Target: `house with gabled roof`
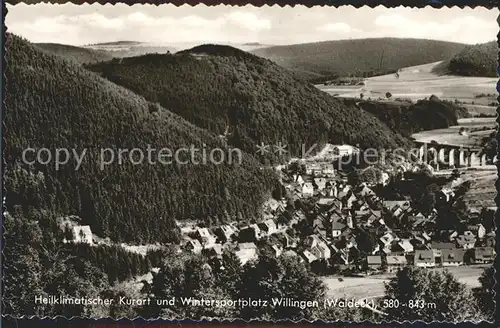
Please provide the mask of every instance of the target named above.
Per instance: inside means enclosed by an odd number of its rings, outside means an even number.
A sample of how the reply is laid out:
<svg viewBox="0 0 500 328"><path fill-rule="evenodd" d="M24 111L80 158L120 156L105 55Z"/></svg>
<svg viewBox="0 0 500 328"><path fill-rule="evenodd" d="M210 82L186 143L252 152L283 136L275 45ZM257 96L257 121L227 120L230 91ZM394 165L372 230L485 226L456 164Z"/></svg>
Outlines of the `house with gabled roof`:
<svg viewBox="0 0 500 328"><path fill-rule="evenodd" d="M202 252L204 255L210 258L217 258L221 259L223 254L223 249L221 244L215 244L214 246L208 249L203 249Z"/></svg>
<svg viewBox="0 0 500 328"><path fill-rule="evenodd" d="M258 224L258 226L262 234L269 235L276 233L278 230L278 228L276 222L272 219L268 219Z"/></svg>
<svg viewBox="0 0 500 328"><path fill-rule="evenodd" d="M85 225L81 226L73 226L71 230L72 234L73 242L76 243L82 243L90 245L93 245L93 235L91 229L89 225Z"/></svg>
<svg viewBox="0 0 500 328"><path fill-rule="evenodd" d="M351 191L350 191L341 199L343 207L348 208L352 208L353 202L357 200L357 199L353 192Z"/></svg>
<svg viewBox="0 0 500 328"><path fill-rule="evenodd" d="M313 235L308 235L304 241L304 242L308 250L318 258L320 258L327 259L331 257L331 252L327 244L318 236L313 234Z"/></svg>
<svg viewBox="0 0 500 328"><path fill-rule="evenodd" d="M242 243L238 244L237 250L235 251L235 255L238 257L242 266L248 262L257 258L257 249L256 245L252 242L248 242L250 243Z"/></svg>
<svg viewBox="0 0 500 328"><path fill-rule="evenodd" d="M370 255L366 257L366 265L365 263L366 269L376 270L380 270L382 266L382 257L379 255Z"/></svg>
<svg viewBox="0 0 500 328"><path fill-rule="evenodd" d="M414 251L414 247L412 243L411 243L409 239L400 239L402 240L393 242L392 247L391 249L392 253L399 253L406 254L411 253Z"/></svg>
<svg viewBox="0 0 500 328"><path fill-rule="evenodd" d="M435 267L435 259L434 252L431 250L416 250L414 256L414 265L418 267Z"/></svg>
<svg viewBox="0 0 500 328"><path fill-rule="evenodd" d="M314 183L315 187L316 185L317 190L319 190L321 191L325 189L327 181L325 178L315 178L313 179Z"/></svg>
<svg viewBox="0 0 500 328"><path fill-rule="evenodd" d="M197 228L195 234L194 234L196 239L198 239L201 244L204 248L209 248L213 247L216 243L216 237L207 229L209 228Z"/></svg>
<svg viewBox="0 0 500 328"><path fill-rule="evenodd" d="M454 249L442 249L441 252L441 260L442 266L456 266L463 265L464 263L464 255L465 257L466 250L453 248Z"/></svg>
<svg viewBox="0 0 500 328"><path fill-rule="evenodd" d="M222 225L214 229L214 233L220 242L223 243L227 242L232 240L232 237L236 235L237 229L234 227L230 225Z"/></svg>
<svg viewBox="0 0 500 328"><path fill-rule="evenodd" d="M470 225L467 226L467 230L473 232L478 239L483 239L486 234L486 230L482 224L480 223L476 224Z"/></svg>
<svg viewBox="0 0 500 328"><path fill-rule="evenodd" d="M293 177L293 182L301 186L303 185L305 181L304 180L300 174L294 174Z"/></svg>
<svg viewBox="0 0 500 328"><path fill-rule="evenodd" d="M393 212L398 208L403 209L401 210L405 211L410 209L410 202L406 200L386 200L382 202L382 204L385 209L390 211Z"/></svg>
<svg viewBox="0 0 500 328"><path fill-rule="evenodd" d="M475 263L491 263L494 261L495 257L495 250L491 247L478 247L474 249L474 251L473 258Z"/></svg>
<svg viewBox="0 0 500 328"><path fill-rule="evenodd" d="M395 234L388 232L382 236L378 239L386 246L392 245L390 244L397 239L399 239Z"/></svg>
<svg viewBox="0 0 500 328"><path fill-rule="evenodd" d="M386 257L387 267L387 271L390 272L394 272L399 270L405 266L407 265L407 259L405 256L399 255L389 255Z"/></svg>
<svg viewBox="0 0 500 328"><path fill-rule="evenodd" d="M302 185L301 194L302 192L302 197L312 197L314 194L314 187L312 183L308 182L307 182Z"/></svg>
<svg viewBox="0 0 500 328"><path fill-rule="evenodd" d="M306 248L301 254L303 258L304 258L307 263L311 263L317 261L318 259L315 255L308 250Z"/></svg>
<svg viewBox="0 0 500 328"><path fill-rule="evenodd" d="M248 226L246 226L241 228L238 235L238 238L240 242L254 242L258 240L262 237L263 234L257 224L252 224Z"/></svg>
<svg viewBox="0 0 500 328"><path fill-rule="evenodd" d="M346 225L345 224L338 221L332 221L329 226L330 228L330 236L334 238L340 237L344 229L346 229Z"/></svg>

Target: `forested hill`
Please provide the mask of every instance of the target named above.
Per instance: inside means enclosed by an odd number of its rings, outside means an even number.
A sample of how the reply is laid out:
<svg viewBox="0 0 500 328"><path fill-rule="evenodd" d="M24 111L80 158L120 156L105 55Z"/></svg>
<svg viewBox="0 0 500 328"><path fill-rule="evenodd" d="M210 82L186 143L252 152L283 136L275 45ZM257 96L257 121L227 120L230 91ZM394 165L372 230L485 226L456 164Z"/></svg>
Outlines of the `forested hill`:
<svg viewBox="0 0 500 328"><path fill-rule="evenodd" d="M156 149L167 147L173 152L182 147L205 147L209 151L215 147L225 147L218 138L165 109L74 64L43 52L23 39L9 34L7 38L6 103L6 145L5 158L7 165L7 211L17 213L21 210L27 216L47 212L63 215L75 214L83 218L85 224L90 224L93 232L102 237L110 237L117 242L131 241L136 243L177 240L179 232L173 219L197 219L210 223L231 219L250 219L255 218L266 193L270 191L276 180L268 171L262 170L253 158L246 155L242 164L187 164L171 165L158 163L157 157L158 151L152 153L153 165L147 158L135 166L126 158L120 166L116 157L114 162L100 169L99 149L109 147L115 150L116 156L119 148L128 149L139 148L147 156L148 145ZM76 161L72 155L71 160L56 171L54 163L27 165L21 163L22 151L28 147L49 149L66 148L81 155L84 148L88 149L80 168L76 170Z"/></svg>
<svg viewBox="0 0 500 328"><path fill-rule="evenodd" d="M468 46L451 59L448 64L448 69L451 74L470 76L497 77L498 56L499 50L497 42L493 40L493 42Z"/></svg>
<svg viewBox="0 0 500 328"><path fill-rule="evenodd" d="M435 96L431 96L429 100L420 100L415 103L400 101L377 102L375 101L359 101L355 99L351 99L348 101L358 102L358 106L367 111L375 115L395 131L403 135L408 137L417 132L435 129L446 128L453 125L458 125L457 120L460 118L469 117L467 109L449 101L444 101Z"/></svg>
<svg viewBox="0 0 500 328"><path fill-rule="evenodd" d="M432 40L418 39L378 38L342 40L269 47L255 50L251 53L270 59L282 66L291 70L298 77L319 83L337 76L357 76L366 77L394 72L401 68L434 62L448 59L464 48L464 44Z"/></svg>
<svg viewBox="0 0 500 328"><path fill-rule="evenodd" d="M61 44L53 43L36 43L35 46L39 48L45 52L49 54L54 54L75 62L80 64L91 63L110 60L114 57L111 54L105 51L91 49L80 47Z"/></svg>
<svg viewBox="0 0 500 328"><path fill-rule="evenodd" d="M172 55L149 55L85 66L110 80L131 90L153 102L158 102L163 106L171 109L191 122L216 134L223 134L228 125L229 143L252 153L261 142L272 144L281 141L287 144L293 155L298 155L303 145L321 144L327 141L334 143L344 142L362 147L390 147L406 142L402 137L394 133L374 116L361 110L354 105L335 98L307 83L297 80L286 70L270 61L228 46L204 45Z"/></svg>

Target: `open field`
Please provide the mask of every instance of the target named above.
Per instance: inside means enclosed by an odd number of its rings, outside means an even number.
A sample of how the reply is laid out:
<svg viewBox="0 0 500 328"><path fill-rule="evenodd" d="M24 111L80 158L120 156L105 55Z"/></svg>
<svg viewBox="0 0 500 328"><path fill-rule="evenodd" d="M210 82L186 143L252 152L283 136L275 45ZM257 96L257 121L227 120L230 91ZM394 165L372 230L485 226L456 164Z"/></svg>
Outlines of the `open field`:
<svg viewBox="0 0 500 328"><path fill-rule="evenodd" d="M357 299L378 297L384 294L385 289L384 282L388 282L390 278L395 275L383 275L359 278L353 277L343 277L343 282L339 281L338 276L332 276L324 277L323 280L328 287L327 296L332 298L341 297L353 298ZM478 278L487 266L488 265L476 265L472 266L468 266L452 267L446 268L456 276L460 282L464 283L471 288L479 286ZM437 270L441 271L445 268L437 268L429 270Z"/></svg>
<svg viewBox="0 0 500 328"><path fill-rule="evenodd" d="M393 98L406 98L414 100L414 101L435 95L442 99L453 101L456 99L471 106L478 113L489 113L494 114L496 108L488 105L495 101L495 96L490 96L496 94L496 88L497 78L469 77L438 75L432 72L433 68L441 62L439 62L405 68L401 70L399 79L393 74L367 78L364 86L345 86L347 87L317 85L318 88L331 94L337 94L342 97L358 97L362 92L365 98L385 98L385 93L390 92Z"/></svg>
<svg viewBox="0 0 500 328"><path fill-rule="evenodd" d="M496 180L498 179L498 175L496 167L492 165L492 169L487 171L475 170L467 170L462 177L465 180L470 180L472 183L471 187L464 196L464 201L468 206L477 208L484 207L496 207L495 200L497 192L495 185Z"/></svg>
<svg viewBox="0 0 500 328"><path fill-rule="evenodd" d="M479 147L483 138L495 131L496 127L495 117L487 117L483 118L467 118L458 120L459 125L447 127L448 128L425 131L413 134L412 136L416 141L421 142L430 143L431 141L435 141L441 144L453 145L467 147ZM463 127L467 128L471 131L466 135L460 135L459 130Z"/></svg>

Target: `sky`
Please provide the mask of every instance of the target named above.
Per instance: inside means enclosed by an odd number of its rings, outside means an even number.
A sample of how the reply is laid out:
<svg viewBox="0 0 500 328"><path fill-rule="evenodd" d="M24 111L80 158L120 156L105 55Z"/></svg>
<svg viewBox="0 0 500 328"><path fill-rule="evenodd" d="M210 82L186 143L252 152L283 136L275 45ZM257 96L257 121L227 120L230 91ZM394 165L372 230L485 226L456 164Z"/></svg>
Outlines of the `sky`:
<svg viewBox="0 0 500 328"><path fill-rule="evenodd" d="M387 8L380 6L375 8L344 6L339 8L329 7L318 7L308 8L304 6L287 7L271 6L258 7L248 6L241 7L220 5L212 6L198 5L194 7L185 5L178 7L171 5L138 5L128 6L123 4L111 5L92 4L76 5L69 3L63 5L45 4L28 5L21 3L16 5L7 5L8 11L5 22L8 31L24 37L33 42L48 42L77 45L124 40L170 44L181 43L238 43L257 42L268 45L280 45L332 40L383 37L422 38L458 42L470 44L481 43L495 40L499 29L497 21L498 9L472 8L461 9L457 7L437 9L430 7L422 8Z"/></svg>

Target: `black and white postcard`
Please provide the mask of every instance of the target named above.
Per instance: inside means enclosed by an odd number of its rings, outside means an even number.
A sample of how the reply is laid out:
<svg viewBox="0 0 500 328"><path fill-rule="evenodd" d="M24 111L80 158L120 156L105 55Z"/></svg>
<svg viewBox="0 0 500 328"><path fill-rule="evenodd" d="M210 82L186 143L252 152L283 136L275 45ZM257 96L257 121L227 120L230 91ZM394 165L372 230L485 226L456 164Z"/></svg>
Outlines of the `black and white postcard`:
<svg viewBox="0 0 500 328"><path fill-rule="evenodd" d="M4 179L2 313L13 317L126 318L185 320L217 319L369 322L493 322L495 310L494 274L497 161L496 118L497 106L498 10L485 8L333 7L280 6L132 5L21 3L7 6L5 44L3 141Z"/></svg>

